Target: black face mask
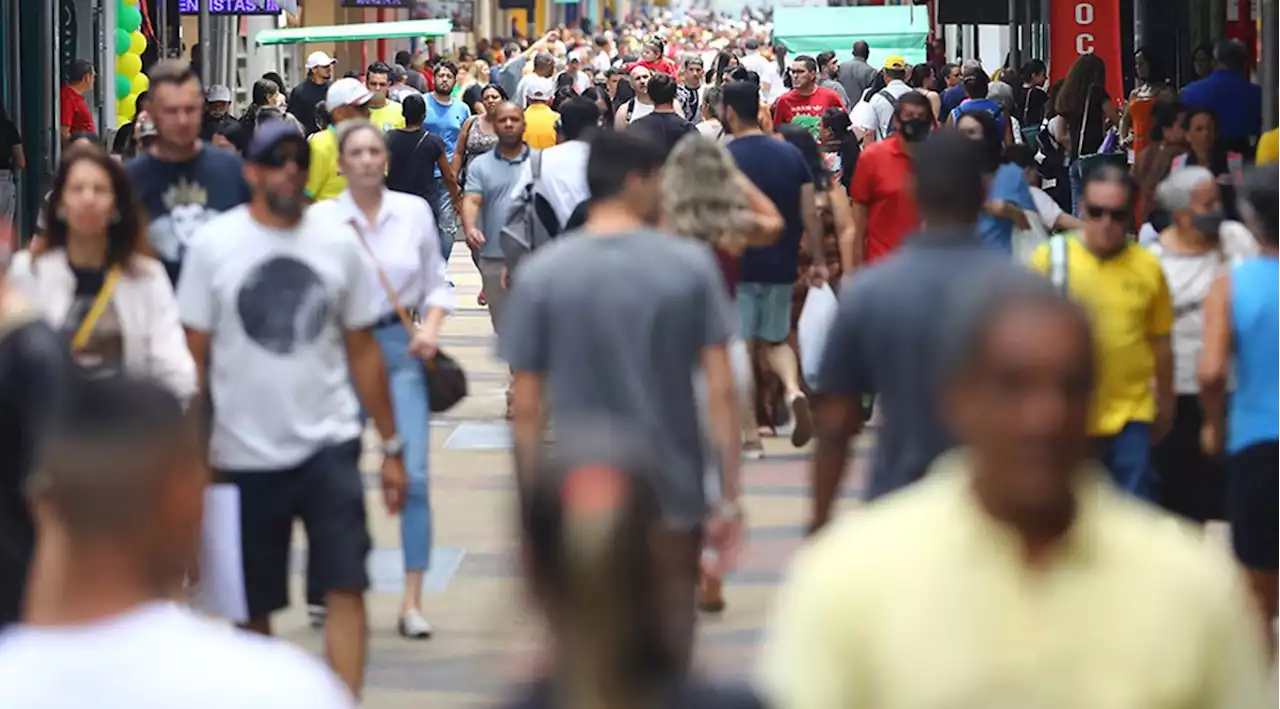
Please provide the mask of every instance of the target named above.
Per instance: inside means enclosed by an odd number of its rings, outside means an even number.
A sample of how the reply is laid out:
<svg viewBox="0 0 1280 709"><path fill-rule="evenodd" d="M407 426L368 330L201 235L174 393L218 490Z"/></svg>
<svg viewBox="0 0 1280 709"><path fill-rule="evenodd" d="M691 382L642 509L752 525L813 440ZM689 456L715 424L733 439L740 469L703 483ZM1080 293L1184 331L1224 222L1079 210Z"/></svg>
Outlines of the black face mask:
<svg viewBox="0 0 1280 709"><path fill-rule="evenodd" d="M907 142L920 142L927 138L932 129L932 122L923 118L913 118L901 122L899 131Z"/></svg>
<svg viewBox="0 0 1280 709"><path fill-rule="evenodd" d="M1211 239L1215 239L1219 237L1219 230L1224 220L1224 216L1221 210L1217 209L1209 212L1193 214L1192 223L1193 227L1200 232L1206 237Z"/></svg>

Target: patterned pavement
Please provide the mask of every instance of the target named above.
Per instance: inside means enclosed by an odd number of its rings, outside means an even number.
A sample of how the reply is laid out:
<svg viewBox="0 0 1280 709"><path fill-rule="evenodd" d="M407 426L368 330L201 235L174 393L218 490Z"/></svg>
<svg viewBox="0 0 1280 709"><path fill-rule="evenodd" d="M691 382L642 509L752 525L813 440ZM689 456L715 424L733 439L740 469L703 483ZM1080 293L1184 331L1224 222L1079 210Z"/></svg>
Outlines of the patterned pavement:
<svg viewBox="0 0 1280 709"><path fill-rule="evenodd" d="M449 269L459 307L446 326L441 343L468 371L472 394L454 410L431 422L431 490L436 542L423 610L437 630L433 640L406 641L394 633L402 571L398 522L384 513L375 487L367 492L374 546L369 563L374 590L369 594L370 658L363 706L375 709L419 708L446 709L491 706L531 673L539 643L539 625L531 613L514 564L513 491L507 428L502 418L506 375L492 355L493 338L486 310L475 303L480 280L463 245L456 246ZM791 555L800 544L807 507L806 456L781 439L767 441L768 457L745 465L745 500L750 526L748 543L738 571L727 581L727 612L701 623L697 660L710 676L749 677L767 609ZM295 572L294 607L276 617L277 633L318 653L321 635L307 626L303 605L302 575ZM372 454L363 463L372 486L378 459ZM305 557L300 549L294 556L298 573ZM854 481L862 478L855 462Z"/></svg>

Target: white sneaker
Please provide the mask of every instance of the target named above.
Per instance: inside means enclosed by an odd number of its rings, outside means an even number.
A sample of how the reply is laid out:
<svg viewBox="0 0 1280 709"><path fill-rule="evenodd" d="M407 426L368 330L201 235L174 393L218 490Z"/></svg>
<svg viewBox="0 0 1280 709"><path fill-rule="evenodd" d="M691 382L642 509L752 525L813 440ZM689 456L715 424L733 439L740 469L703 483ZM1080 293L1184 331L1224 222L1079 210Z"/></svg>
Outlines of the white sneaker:
<svg viewBox="0 0 1280 709"><path fill-rule="evenodd" d="M411 612L401 616L398 623L398 632L403 637L411 639L426 639L431 637L433 632L432 626L429 623L419 612Z"/></svg>

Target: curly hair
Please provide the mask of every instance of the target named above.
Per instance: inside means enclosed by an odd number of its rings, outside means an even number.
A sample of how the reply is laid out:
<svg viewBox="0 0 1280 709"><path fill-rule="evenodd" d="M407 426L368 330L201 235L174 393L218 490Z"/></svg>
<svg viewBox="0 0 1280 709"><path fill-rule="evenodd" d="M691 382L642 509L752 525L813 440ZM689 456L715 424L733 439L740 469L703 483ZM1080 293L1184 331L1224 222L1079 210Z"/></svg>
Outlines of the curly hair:
<svg viewBox="0 0 1280 709"><path fill-rule="evenodd" d="M738 171L727 151L713 140L696 133L687 136L679 141L665 163L661 180L662 203L668 226L675 233L695 238L732 253L739 253L746 245L745 232L750 221L750 208L744 194L737 187Z"/></svg>

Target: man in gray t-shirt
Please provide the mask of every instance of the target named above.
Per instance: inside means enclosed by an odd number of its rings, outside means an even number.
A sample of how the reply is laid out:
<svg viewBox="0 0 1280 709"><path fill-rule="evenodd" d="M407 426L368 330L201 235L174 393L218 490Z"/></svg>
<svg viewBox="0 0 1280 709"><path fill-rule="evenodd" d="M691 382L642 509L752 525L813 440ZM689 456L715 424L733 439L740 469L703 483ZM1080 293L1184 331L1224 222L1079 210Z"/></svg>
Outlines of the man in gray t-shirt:
<svg viewBox="0 0 1280 709"><path fill-rule="evenodd" d="M733 562L742 523L738 458L740 439L734 388L727 347L732 327L727 293L712 251L704 244L649 228L659 214L659 177L663 154L651 138L631 132L602 132L593 139L587 166L592 205L584 228L539 249L520 263L500 326L499 353L514 372L512 417L517 471L523 485L534 474L542 448L544 416L560 430L577 432L581 422L605 422L632 435L655 459L649 483L661 507L666 529L656 544L666 567L665 604L671 610L673 640L683 662L689 659L696 613L693 605L705 532L723 565ZM704 485L705 458L692 373L700 367L706 376L713 444L721 458L721 499L709 516Z"/></svg>
<svg viewBox="0 0 1280 709"><path fill-rule="evenodd" d="M819 442L814 457L813 529L828 522L848 460L849 443L861 430L861 396L874 393L877 407L884 411L884 423L877 432L875 452L866 498L872 500L921 479L936 456L954 444L941 420L937 373L941 339L964 288L1019 268L1004 255L983 246L976 235L977 221L985 200L981 157L974 146L950 132L935 134L919 146L916 161L936 167L914 177L921 220L931 226L906 240L898 252L866 269L855 272L840 292L838 312L827 336L816 387L823 395L815 419Z"/></svg>

